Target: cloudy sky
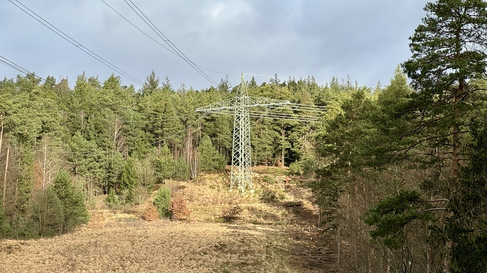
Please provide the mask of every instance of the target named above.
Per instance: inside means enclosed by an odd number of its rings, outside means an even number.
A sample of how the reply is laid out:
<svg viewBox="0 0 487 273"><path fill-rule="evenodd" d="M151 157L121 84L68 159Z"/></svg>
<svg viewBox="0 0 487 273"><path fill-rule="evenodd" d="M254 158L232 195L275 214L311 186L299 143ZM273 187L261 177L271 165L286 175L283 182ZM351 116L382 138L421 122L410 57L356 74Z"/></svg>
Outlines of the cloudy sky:
<svg viewBox="0 0 487 273"><path fill-rule="evenodd" d="M426 14L423 10L426 0L222 0L132 0L136 5L179 50L205 73L209 79L204 77L184 60L162 46L169 47L155 32L151 30L123 0L11 0L0 2L0 56L38 75L44 78L50 74L57 79L68 78L70 85L74 85L77 76L84 72L88 76L98 76L101 83L113 73L120 76L124 85L133 84L138 90L152 70L163 81L167 76L175 89L184 84L199 90L217 84L227 75L232 86L238 85L241 72L249 80L253 75L258 82L269 81L276 73L282 82L291 77L298 79L313 76L319 84L325 84L335 77L344 81L348 77L359 84L374 87L380 82L383 86L388 84L396 67L410 57L409 38ZM72 39L70 43L47 28L12 3L30 9ZM123 75L86 54L79 48L91 51L125 73ZM14 79L19 72L0 62L0 76ZM145 32L148 36L138 30L134 25Z"/></svg>

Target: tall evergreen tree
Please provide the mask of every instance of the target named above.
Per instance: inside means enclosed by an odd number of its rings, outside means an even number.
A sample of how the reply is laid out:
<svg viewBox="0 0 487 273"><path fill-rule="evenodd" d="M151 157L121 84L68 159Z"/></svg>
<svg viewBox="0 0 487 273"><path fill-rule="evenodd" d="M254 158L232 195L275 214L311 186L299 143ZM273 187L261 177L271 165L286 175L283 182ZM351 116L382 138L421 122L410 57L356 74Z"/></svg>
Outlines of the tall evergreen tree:
<svg viewBox="0 0 487 273"><path fill-rule="evenodd" d="M226 167L226 158L218 153L218 152L213 146L209 137L209 136L205 135L202 139L198 148L199 157L200 161L200 167L201 171L205 171L222 170Z"/></svg>
<svg viewBox="0 0 487 273"><path fill-rule="evenodd" d="M403 64L404 70L412 80L412 86L419 91L413 99L421 119L425 122L419 126L432 125L449 129L436 132L438 145L447 145L451 147L448 152L451 156L451 175L454 179L458 178L458 173L461 157L462 135L466 118L465 114L471 109L468 100L477 89L468 82L471 80L485 75L487 63L487 2L482 0L438 0L437 2L427 3L425 9L427 14L410 39L410 46L413 56Z"/></svg>
<svg viewBox="0 0 487 273"><path fill-rule="evenodd" d="M135 164L134 159L130 158L129 158L126 163L121 175L121 190L123 191L127 191L127 196L129 201L133 200L132 199L132 190L138 185L138 181L137 176L135 170Z"/></svg>

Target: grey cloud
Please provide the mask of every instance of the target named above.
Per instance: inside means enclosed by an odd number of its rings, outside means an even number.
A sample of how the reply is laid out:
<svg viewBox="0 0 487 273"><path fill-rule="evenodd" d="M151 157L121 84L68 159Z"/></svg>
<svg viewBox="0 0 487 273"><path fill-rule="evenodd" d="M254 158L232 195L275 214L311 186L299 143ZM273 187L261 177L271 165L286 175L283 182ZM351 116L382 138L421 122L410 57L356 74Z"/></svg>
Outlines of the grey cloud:
<svg viewBox="0 0 487 273"><path fill-rule="evenodd" d="M322 85L334 76L344 80L348 75L360 84L373 87L379 80L385 85L393 75L395 67L409 57L408 39L424 15L423 8L425 1L414 0L406 1L375 0L369 1L348 0L340 1L295 1L291 0L281 1L238 0L222 1L173 0L169 1L136 1L139 6L158 28L194 62L211 70L203 70L218 83L228 73L233 86L239 83L239 72L266 75L255 79L267 82L276 72L284 81L290 76L300 79L312 74ZM208 88L211 84L182 60L158 45L137 31L100 1L45 1L23 0L22 2L81 43L112 63L143 81L152 70L163 80L167 75L176 89L182 82L197 89ZM0 3L1 40L0 49L1 55L42 76L68 77L73 85L76 77L84 70L89 77L99 75L101 82L114 72L91 58L54 34L8 2ZM123 1L104 0L153 37L158 38ZM0 73L7 77L14 77L18 72L0 64ZM133 84L130 80L122 77L123 84Z"/></svg>

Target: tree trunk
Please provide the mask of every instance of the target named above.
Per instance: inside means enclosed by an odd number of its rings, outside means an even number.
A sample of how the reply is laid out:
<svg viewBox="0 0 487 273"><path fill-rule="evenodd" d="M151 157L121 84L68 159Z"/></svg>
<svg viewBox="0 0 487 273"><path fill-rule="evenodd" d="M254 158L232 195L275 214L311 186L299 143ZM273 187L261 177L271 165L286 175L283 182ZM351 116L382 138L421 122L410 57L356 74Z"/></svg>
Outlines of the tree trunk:
<svg viewBox="0 0 487 273"><path fill-rule="evenodd" d="M460 121L458 105L461 101L464 90L465 84L463 79L460 79L458 88L455 93L454 100L454 106L453 104L454 110L454 122L452 130L452 171L452 179L457 180L458 178L458 174L460 158L460 140L461 136L460 129L460 124L459 126Z"/></svg>
<svg viewBox="0 0 487 273"><path fill-rule="evenodd" d="M47 140L48 139L44 138L43 143L44 152L43 157L43 162L42 179L42 189L45 189L46 183L46 178L48 165L49 165L47 161Z"/></svg>
<svg viewBox="0 0 487 273"><path fill-rule="evenodd" d="M8 170L9 156L10 147L7 147L6 163L5 168L4 174L3 189L2 204L2 208L5 208L5 204L6 196L5 198L6 192L6 186Z"/></svg>

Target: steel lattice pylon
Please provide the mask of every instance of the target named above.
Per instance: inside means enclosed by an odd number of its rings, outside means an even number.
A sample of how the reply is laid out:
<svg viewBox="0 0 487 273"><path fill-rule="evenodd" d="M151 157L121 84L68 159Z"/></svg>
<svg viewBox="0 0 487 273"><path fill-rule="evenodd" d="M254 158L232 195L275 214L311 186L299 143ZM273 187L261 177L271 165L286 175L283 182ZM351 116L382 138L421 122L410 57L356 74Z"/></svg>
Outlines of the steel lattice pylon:
<svg viewBox="0 0 487 273"><path fill-rule="evenodd" d="M255 107L266 108L270 108L293 105L289 101L261 98L250 97L247 90L247 86L242 73L241 82L237 94L234 98L216 103L196 109L196 112L215 113L229 114L234 115L233 139L231 167L230 188L238 187L244 193L247 188L252 191L252 164L251 160L252 152L251 150L250 117L252 113L250 109ZM283 118L283 116L275 115L274 118Z"/></svg>
<svg viewBox="0 0 487 273"><path fill-rule="evenodd" d="M250 113L249 115L250 98L248 94L246 84L242 75L240 87L235 98L234 111L233 145L232 150L231 171L230 186L231 190L236 184L243 193L247 187L252 191L251 150L250 125Z"/></svg>

